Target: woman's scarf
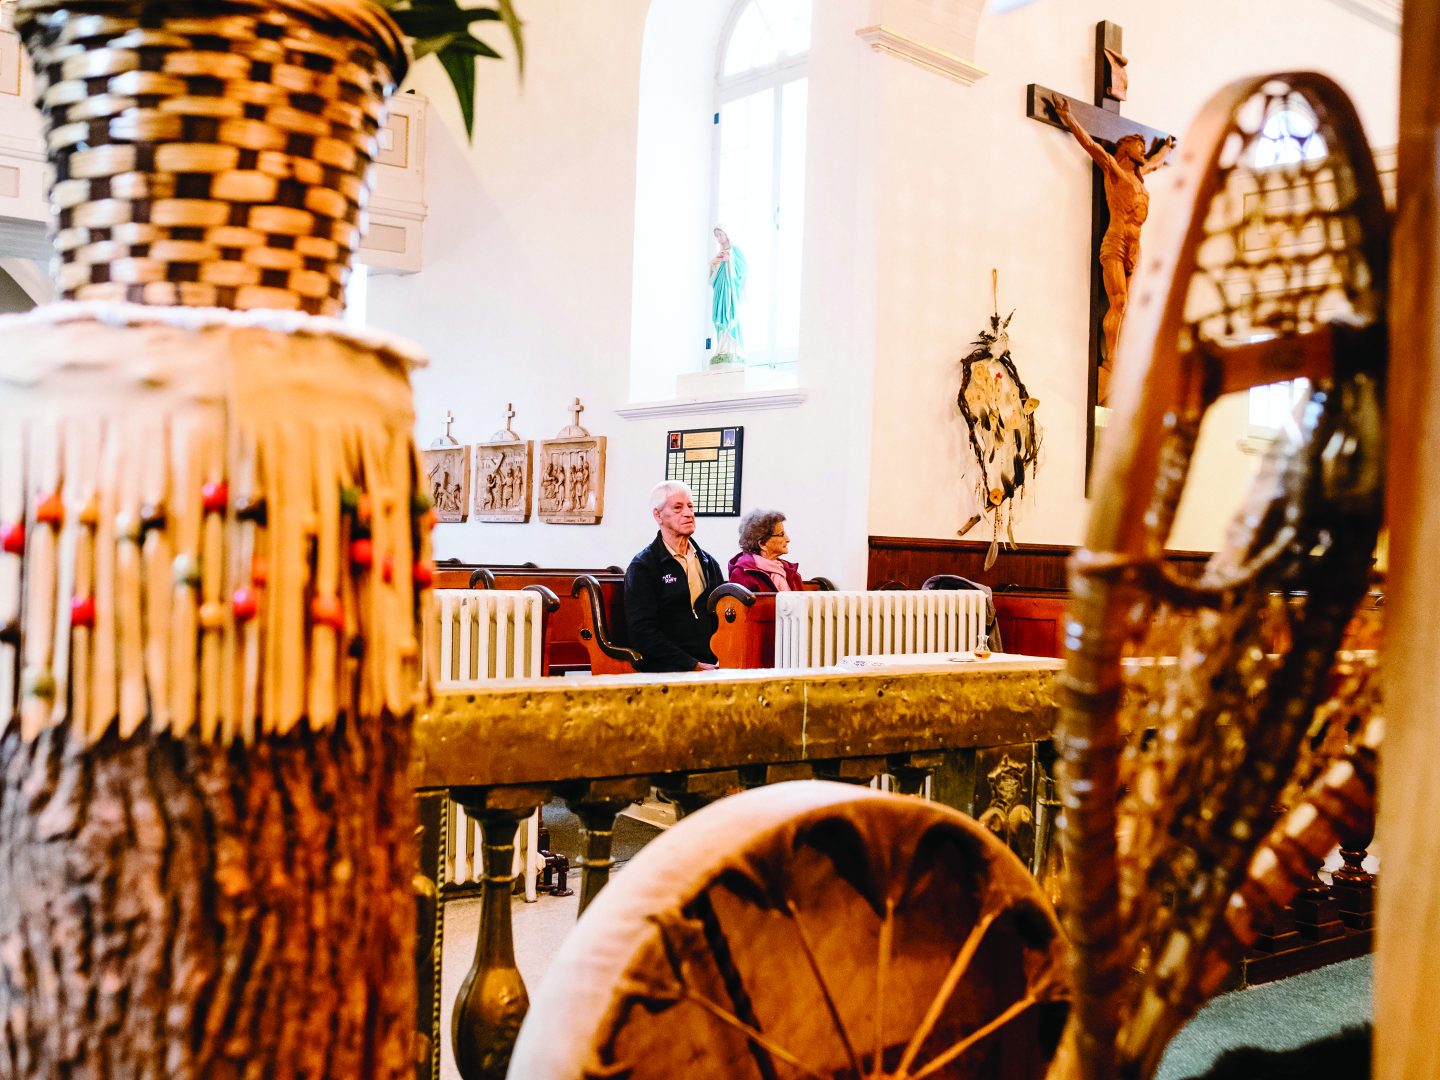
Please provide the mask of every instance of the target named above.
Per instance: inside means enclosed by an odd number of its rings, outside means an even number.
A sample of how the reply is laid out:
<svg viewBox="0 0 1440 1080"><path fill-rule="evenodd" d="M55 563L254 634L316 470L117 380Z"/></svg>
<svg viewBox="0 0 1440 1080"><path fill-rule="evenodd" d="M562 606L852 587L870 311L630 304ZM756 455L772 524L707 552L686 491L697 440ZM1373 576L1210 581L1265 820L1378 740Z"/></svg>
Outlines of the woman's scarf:
<svg viewBox="0 0 1440 1080"><path fill-rule="evenodd" d="M772 579L777 591L791 591L788 580L784 563L778 559L770 559L756 553L753 557L756 568L767 574Z"/></svg>

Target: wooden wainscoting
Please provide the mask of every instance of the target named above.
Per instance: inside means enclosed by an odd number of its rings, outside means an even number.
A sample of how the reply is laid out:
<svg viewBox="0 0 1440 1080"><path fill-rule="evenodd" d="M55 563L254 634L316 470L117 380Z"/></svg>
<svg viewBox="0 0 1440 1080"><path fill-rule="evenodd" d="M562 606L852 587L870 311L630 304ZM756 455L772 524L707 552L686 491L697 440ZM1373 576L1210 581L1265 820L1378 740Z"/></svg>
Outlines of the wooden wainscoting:
<svg viewBox="0 0 1440 1080"><path fill-rule="evenodd" d="M1068 596L1067 562L1076 548L1066 545L1019 545L1014 549L1002 549L990 571L983 570L989 542L889 536L869 537L868 587L918 589L932 575L955 574L991 587L1004 651L1030 655L1059 657L1063 655L1063 615ZM1208 552L1169 552L1167 557L1175 562L1200 563L1209 557Z"/></svg>
<svg viewBox="0 0 1440 1080"><path fill-rule="evenodd" d="M994 565L987 572L982 568L990 542L872 535L869 539L868 588L874 589L886 586L919 589L927 578L937 574L956 574L990 586L994 590L1031 590L1064 592L1068 590L1067 563L1076 547L1068 545L1019 544L1015 549L1002 548ZM1171 551L1166 555L1171 561L1199 563L1209 558L1209 552Z"/></svg>

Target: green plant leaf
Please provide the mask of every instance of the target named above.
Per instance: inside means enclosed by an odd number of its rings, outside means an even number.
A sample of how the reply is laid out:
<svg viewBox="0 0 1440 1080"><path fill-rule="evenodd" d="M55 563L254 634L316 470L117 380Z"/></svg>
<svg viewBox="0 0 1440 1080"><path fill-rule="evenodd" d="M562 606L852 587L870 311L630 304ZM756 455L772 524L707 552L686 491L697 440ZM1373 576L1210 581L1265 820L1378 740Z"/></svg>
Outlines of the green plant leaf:
<svg viewBox="0 0 1440 1080"><path fill-rule="evenodd" d="M518 74L523 75L525 62L522 24L513 6L512 0L497 0L500 15L510 32L515 48Z"/></svg>
<svg viewBox="0 0 1440 1080"><path fill-rule="evenodd" d="M476 64L480 57L499 58L499 54L484 43L468 34L457 37L437 52L437 56L447 72L459 100L467 137L473 140L476 96Z"/></svg>
<svg viewBox="0 0 1440 1080"><path fill-rule="evenodd" d="M438 52L451 42L458 35L452 34L436 36L412 40L412 51L415 59L418 60L430 54Z"/></svg>
<svg viewBox="0 0 1440 1080"><path fill-rule="evenodd" d="M414 9L395 11L393 16L407 36L418 39L437 36L448 33L467 32L473 23L500 20L503 16L493 9L462 9L458 5L450 7L428 8L421 10Z"/></svg>
<svg viewBox="0 0 1440 1080"><path fill-rule="evenodd" d="M523 77L524 59L523 26L511 0L494 0L493 6L462 7L462 0L370 0L388 12L409 40L415 59L435 54L444 68L459 100L467 134L472 140L476 106L476 65L481 57L499 59L502 55L475 36L471 30L475 23L503 21L514 44L518 71Z"/></svg>

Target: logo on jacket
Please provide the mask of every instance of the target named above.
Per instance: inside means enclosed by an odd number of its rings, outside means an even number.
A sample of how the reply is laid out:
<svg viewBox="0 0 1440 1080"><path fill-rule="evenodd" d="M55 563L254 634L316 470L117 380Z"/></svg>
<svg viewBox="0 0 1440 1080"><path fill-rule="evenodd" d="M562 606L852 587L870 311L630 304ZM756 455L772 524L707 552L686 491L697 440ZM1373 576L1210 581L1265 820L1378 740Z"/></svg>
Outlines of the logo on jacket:
<svg viewBox="0 0 1440 1080"><path fill-rule="evenodd" d="M677 576L673 574L665 574L662 579L663 583L668 585L675 584L678 580Z"/></svg>

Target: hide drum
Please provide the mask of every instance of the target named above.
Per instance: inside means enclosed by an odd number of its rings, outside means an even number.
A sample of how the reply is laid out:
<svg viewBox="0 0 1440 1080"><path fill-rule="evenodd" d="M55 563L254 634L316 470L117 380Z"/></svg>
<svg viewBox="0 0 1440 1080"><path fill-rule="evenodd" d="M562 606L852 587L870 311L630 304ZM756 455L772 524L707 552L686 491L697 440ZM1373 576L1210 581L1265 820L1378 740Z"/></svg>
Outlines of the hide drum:
<svg viewBox="0 0 1440 1080"><path fill-rule="evenodd" d="M594 901L563 946L536 998L516 1045L510 1075L564 1080L777 1077L1036 1077L1042 1077L1057 1048L1069 1009L1063 938L1048 903L1019 861L972 820L936 804L847 785L808 781L765 787L718 802L685 819L643 850Z"/></svg>
<svg viewBox="0 0 1440 1080"><path fill-rule="evenodd" d="M0 322L0 814L0 1053L6 1077L217 1076L397 1079L414 1075L414 808L406 772L419 677L417 633L428 580L429 513L416 487L410 347L302 315L65 302Z"/></svg>

